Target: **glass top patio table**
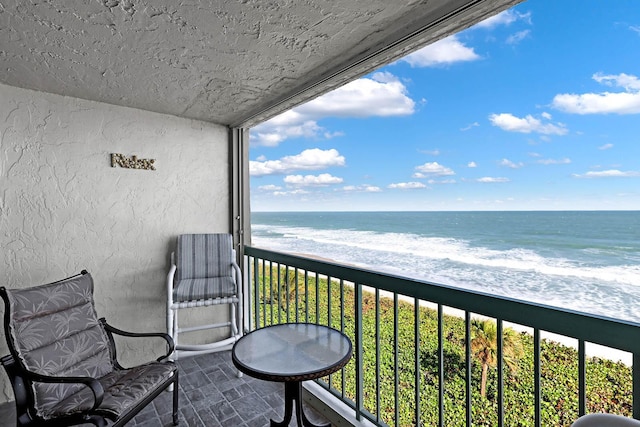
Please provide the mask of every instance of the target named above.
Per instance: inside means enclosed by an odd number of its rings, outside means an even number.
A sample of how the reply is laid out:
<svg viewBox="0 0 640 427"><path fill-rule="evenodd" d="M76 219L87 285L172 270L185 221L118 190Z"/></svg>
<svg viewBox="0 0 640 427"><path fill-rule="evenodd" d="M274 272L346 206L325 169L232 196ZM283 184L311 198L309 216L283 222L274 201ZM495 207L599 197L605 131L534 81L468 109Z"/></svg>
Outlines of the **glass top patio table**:
<svg viewBox="0 0 640 427"><path fill-rule="evenodd" d="M233 361L238 369L254 377L272 381L301 381L318 378L327 375L340 369L347 363L351 355L352 348L350 340L343 333L323 325L300 323L290 323L271 326L256 330L246 335L235 344L233 351Z"/></svg>
<svg viewBox="0 0 640 427"><path fill-rule="evenodd" d="M291 418L292 407L294 399L298 425L313 426L302 411L301 396L301 382L323 377L337 371L347 364L352 354L352 344L348 337L341 332L323 325L304 323L286 323L267 327L255 330L244 336L235 343L232 352L233 363L239 370L253 377L265 380L285 383L285 419L281 422L271 421L271 426L287 426Z"/></svg>

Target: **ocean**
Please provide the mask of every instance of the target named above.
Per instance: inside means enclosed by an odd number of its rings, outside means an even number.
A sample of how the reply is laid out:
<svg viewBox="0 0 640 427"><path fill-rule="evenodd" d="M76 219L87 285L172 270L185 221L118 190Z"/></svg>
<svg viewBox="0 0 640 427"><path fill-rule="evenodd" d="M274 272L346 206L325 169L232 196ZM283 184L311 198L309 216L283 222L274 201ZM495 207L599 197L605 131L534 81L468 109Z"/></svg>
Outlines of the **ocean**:
<svg viewBox="0 0 640 427"><path fill-rule="evenodd" d="M537 212L252 212L252 246L284 252L319 256L365 268L488 293L632 321L640 323L640 211L583 211Z"/></svg>

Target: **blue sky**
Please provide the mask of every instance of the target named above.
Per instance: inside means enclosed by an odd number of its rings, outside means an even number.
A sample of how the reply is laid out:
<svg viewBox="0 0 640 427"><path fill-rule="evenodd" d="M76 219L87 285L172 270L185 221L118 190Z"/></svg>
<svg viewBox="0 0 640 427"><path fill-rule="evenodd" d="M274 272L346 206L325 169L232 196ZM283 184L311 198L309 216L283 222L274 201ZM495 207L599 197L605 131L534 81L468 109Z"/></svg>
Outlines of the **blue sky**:
<svg viewBox="0 0 640 427"><path fill-rule="evenodd" d="M563 210L640 209L640 3L636 0L530 0L460 33L437 42L338 89L250 129L251 207L253 211L428 210Z"/></svg>

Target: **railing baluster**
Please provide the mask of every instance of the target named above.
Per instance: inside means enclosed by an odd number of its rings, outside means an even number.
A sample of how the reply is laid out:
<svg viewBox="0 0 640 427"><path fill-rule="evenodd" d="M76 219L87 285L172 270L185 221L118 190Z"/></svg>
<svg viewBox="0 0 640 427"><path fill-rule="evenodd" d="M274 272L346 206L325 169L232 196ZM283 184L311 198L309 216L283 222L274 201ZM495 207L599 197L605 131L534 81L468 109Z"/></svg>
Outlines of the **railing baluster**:
<svg viewBox="0 0 640 427"><path fill-rule="evenodd" d="M308 272L305 268L304 273L305 294L305 322L309 324L309 301L308 294L309 296L308 276Z"/></svg>
<svg viewBox="0 0 640 427"><path fill-rule="evenodd" d="M259 278L259 263L258 259L254 257L253 260L253 265L250 261L248 264L253 266L252 270L248 276L250 277L252 272L254 277L253 281L254 297L254 316L255 326L257 330L260 326L260 304L259 297L260 299L259 290L260 283ZM247 284L246 288L252 289L251 284ZM251 325L249 325L249 330L253 330Z"/></svg>
<svg viewBox="0 0 640 427"><path fill-rule="evenodd" d="M466 427L472 427L472 394L471 381L472 375L471 352L471 342L472 338L471 333L471 313L465 310L465 364L466 394Z"/></svg>
<svg viewBox="0 0 640 427"><path fill-rule="evenodd" d="M327 326L333 328L332 313L332 277L327 275L327 301L328 309L327 313L328 317L327 322ZM328 384L329 388L332 388L332 379L333 375L329 375Z"/></svg>
<svg viewBox="0 0 640 427"><path fill-rule="evenodd" d="M315 313L316 319L316 324L320 324L320 297L319 292L320 294L319 285L319 276L317 272L315 272L315 281L316 285L315 289L316 297L315 301L316 301Z"/></svg>
<svg viewBox="0 0 640 427"><path fill-rule="evenodd" d="M578 406L579 416L585 415L586 411L586 363L585 344L585 340L579 340L578 343Z"/></svg>
<svg viewBox="0 0 640 427"><path fill-rule="evenodd" d="M340 294L341 292L340 306L341 328L340 327L341 332L345 333L345 319L344 302L345 298L344 287L344 281L342 278L340 281ZM345 395L346 385L346 380L345 376L346 366L341 369L341 394L344 400Z"/></svg>
<svg viewBox="0 0 640 427"><path fill-rule="evenodd" d="M270 297L271 295L270 302L270 316L271 314L270 324L273 325L274 323L274 303L273 282L273 262L269 260L269 281Z"/></svg>
<svg viewBox="0 0 640 427"><path fill-rule="evenodd" d="M280 272L281 268L281 264L277 262L277 268L276 272L277 276L277 290L278 296L277 300L278 318L278 324L282 323L281 311L282 305L281 286L282 288L281 280L281 276Z"/></svg>
<svg viewBox="0 0 640 427"><path fill-rule="evenodd" d="M265 268L266 260L262 259L260 262L262 270L262 274L261 276L262 280L262 284L263 312L263 322L261 326L262 327L266 326L267 322L266 318L267 308L267 303L266 282L267 282L265 274ZM256 325L257 327L259 323L257 320Z"/></svg>
<svg viewBox="0 0 640 427"><path fill-rule="evenodd" d="M633 353L632 362L632 372L633 386L632 390L633 398L633 418L640 419L640 353Z"/></svg>
<svg viewBox="0 0 640 427"><path fill-rule="evenodd" d="M420 372L420 308L419 304L420 300L418 298L414 298L414 341L415 379L415 426L421 426L420 394L421 389Z"/></svg>
<svg viewBox="0 0 640 427"><path fill-rule="evenodd" d="M504 427L504 392L503 385L504 387L503 356L503 346L504 342L503 331L503 321L500 319L496 319L497 325L497 350L498 386L498 427Z"/></svg>
<svg viewBox="0 0 640 427"><path fill-rule="evenodd" d="M398 364L399 360L399 327L398 323L399 313L398 294L394 292L394 300L393 298L394 306L394 354L394 403L395 401L394 418L396 427L399 426L399 407L400 403L399 398L399 368Z"/></svg>
<svg viewBox="0 0 640 427"><path fill-rule="evenodd" d="M437 330L438 338L438 372L439 370L438 381L439 385L438 388L438 426L443 427L444 425L444 354L443 347L444 343L443 336L443 308L441 304L438 304L438 332Z"/></svg>
<svg viewBox="0 0 640 427"><path fill-rule="evenodd" d="M534 329L534 405L535 427L541 427L541 357L540 334L540 330L537 328Z"/></svg>
<svg viewBox="0 0 640 427"><path fill-rule="evenodd" d="M327 321L327 326L332 327L332 300L331 296L332 286L332 280L331 276L327 276L327 313L328 318Z"/></svg>
<svg viewBox="0 0 640 427"><path fill-rule="evenodd" d="M375 288L375 361L376 383L376 395L375 393L376 401L376 413L375 411L377 421L380 422L380 311L379 302L380 294L379 289Z"/></svg>
<svg viewBox="0 0 640 427"><path fill-rule="evenodd" d="M285 303L286 311L286 322L289 323L290 321L290 301L289 294L290 296L289 277L289 267L287 264L285 267L285 274L284 278L285 282L285 297L286 305Z"/></svg>
<svg viewBox="0 0 640 427"><path fill-rule="evenodd" d="M299 305L298 276L298 270L297 266L294 270L295 284L295 321L299 323Z"/></svg>
<svg viewBox="0 0 640 427"><path fill-rule="evenodd" d="M356 380L356 399L355 403L356 407L356 417L359 422L362 416L362 412L364 408L363 399L363 342L362 319L362 284L355 284L355 311L354 315L355 319L355 340Z"/></svg>

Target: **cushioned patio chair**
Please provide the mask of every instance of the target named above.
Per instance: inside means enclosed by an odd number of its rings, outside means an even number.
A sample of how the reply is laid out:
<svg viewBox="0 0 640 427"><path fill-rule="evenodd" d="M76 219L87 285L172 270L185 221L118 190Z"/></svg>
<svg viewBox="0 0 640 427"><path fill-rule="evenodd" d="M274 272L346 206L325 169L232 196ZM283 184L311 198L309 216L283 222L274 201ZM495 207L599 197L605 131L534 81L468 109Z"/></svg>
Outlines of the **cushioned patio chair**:
<svg viewBox="0 0 640 427"><path fill-rule="evenodd" d="M177 426L178 392L178 372L175 364L167 359L173 350L172 339L165 333L134 333L122 331L107 324L104 318L98 319L93 300L93 278L84 270L81 274L50 284L24 289L12 289L0 288L0 292L5 304L5 331L10 355L2 357L1 361L10 378L15 395L17 426L63 426L87 423L103 426L121 426L131 419L165 389L173 385L173 423ZM131 368L123 368L117 361L114 334L129 337L156 337L166 340L168 349L166 354L155 361Z"/></svg>
<svg viewBox="0 0 640 427"><path fill-rule="evenodd" d="M232 237L230 234L187 234L178 236L176 250L171 256L171 266L167 278L167 331L174 341L176 348L173 358L177 359L180 354L187 355L205 354L228 349L241 337L242 317L242 277L240 269L235 260ZM178 327L178 310L186 308L225 305L230 307L228 320L189 327ZM229 337L211 342L199 344L182 344L179 339L179 334L216 328L229 328Z"/></svg>

